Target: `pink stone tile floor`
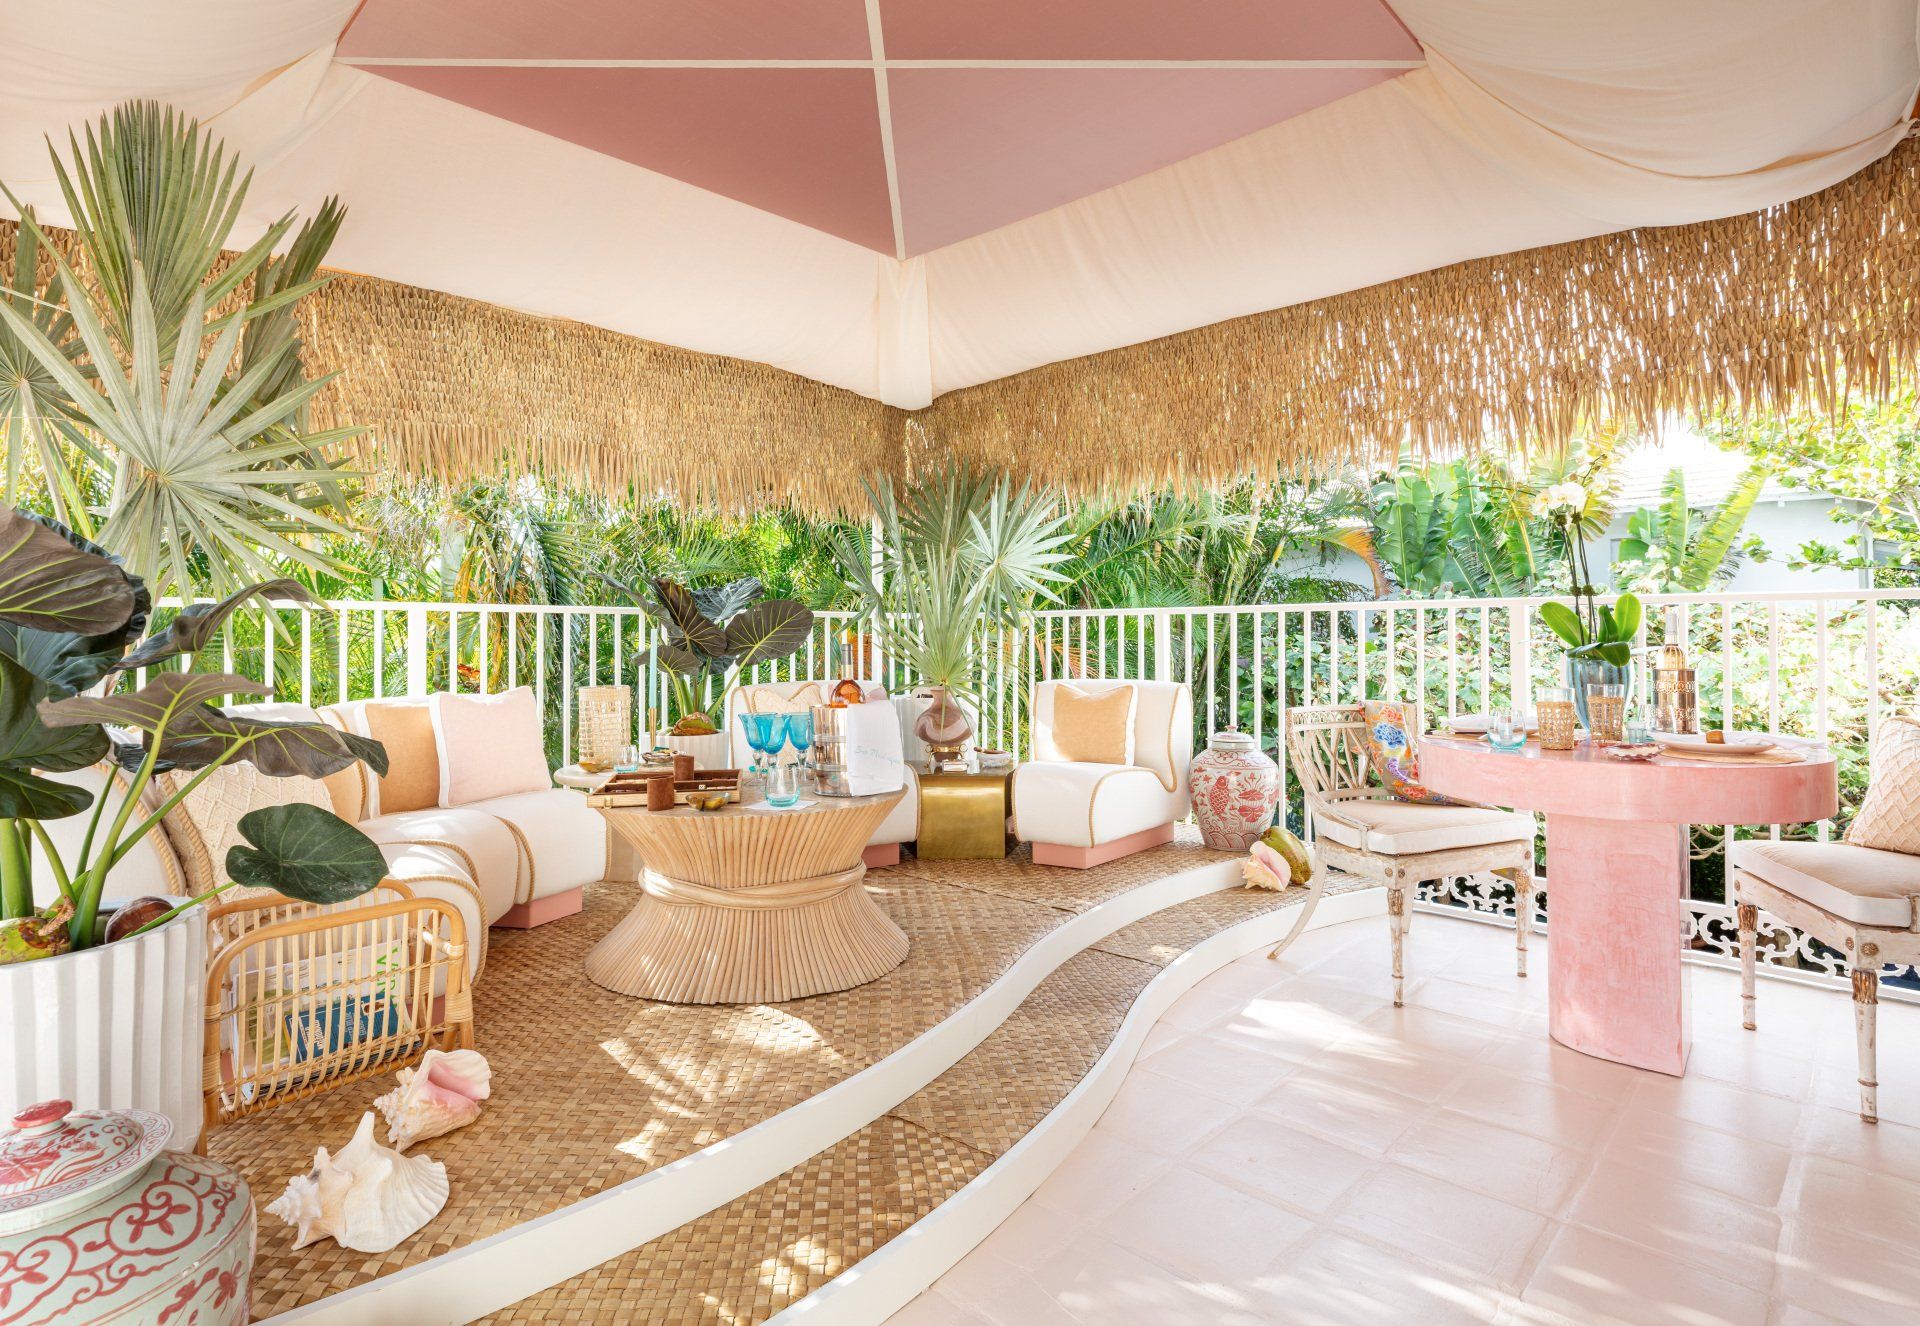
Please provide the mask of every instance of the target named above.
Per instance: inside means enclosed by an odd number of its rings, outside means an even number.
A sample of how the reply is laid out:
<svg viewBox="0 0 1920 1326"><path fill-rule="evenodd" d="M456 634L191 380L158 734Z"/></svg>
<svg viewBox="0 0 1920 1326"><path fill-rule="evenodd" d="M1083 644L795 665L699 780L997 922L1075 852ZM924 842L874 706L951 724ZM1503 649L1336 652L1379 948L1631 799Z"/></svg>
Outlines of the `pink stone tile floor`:
<svg viewBox="0 0 1920 1326"><path fill-rule="evenodd" d="M1869 1127L1853 1113L1855 1064L1850 1002L1841 992L1762 980L1757 1033L1741 1031L1734 972L1693 967L1693 1054L1681 1080L1589 1059L1547 1038L1545 941L1536 936L1530 979L1514 976L1510 930L1421 913L1411 930L1406 1008L1391 1007L1384 917L1309 932L1277 963L1253 954L1198 985L1154 1030L1113 1104L1074 1154L984 1243L892 1320L891 1326L1316 1326L1483 1323L1499 1326L1883 1326L1920 1317L1920 1007L1880 1004L1882 1123Z"/></svg>

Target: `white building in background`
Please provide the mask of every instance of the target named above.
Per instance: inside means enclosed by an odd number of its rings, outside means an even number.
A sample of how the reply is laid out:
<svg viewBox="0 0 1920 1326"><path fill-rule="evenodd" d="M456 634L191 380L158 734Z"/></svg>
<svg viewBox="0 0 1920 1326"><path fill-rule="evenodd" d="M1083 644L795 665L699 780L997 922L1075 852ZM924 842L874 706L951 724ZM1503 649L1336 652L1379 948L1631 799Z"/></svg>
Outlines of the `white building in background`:
<svg viewBox="0 0 1920 1326"><path fill-rule="evenodd" d="M1871 588L1871 576L1863 570L1790 567L1804 544L1817 541L1853 553L1844 541L1864 532L1856 519L1840 524L1830 513L1858 511L1862 503L1775 480L1766 486L1743 527L1740 543L1756 536L1768 551L1768 560L1745 559L1724 589L1751 592ZM1660 507L1667 474L1677 467L1685 473L1688 505L1698 512L1716 507L1736 488L1752 462L1743 454L1723 449L1675 421L1655 441L1638 446L1624 456L1617 472L1621 485L1615 501L1616 517L1602 539L1589 546L1595 574L1618 561L1630 518L1637 509Z"/></svg>

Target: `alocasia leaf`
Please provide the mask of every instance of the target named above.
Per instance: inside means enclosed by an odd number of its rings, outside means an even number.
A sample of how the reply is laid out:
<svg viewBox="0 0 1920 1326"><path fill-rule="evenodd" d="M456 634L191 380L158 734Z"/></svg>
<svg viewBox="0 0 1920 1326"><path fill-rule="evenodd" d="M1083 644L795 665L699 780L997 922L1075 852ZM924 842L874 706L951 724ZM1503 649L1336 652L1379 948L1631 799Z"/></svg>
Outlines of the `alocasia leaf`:
<svg viewBox="0 0 1920 1326"><path fill-rule="evenodd" d="M148 666L182 654L193 653L205 647L235 610L250 599L280 599L311 603L316 601L300 582L290 579L279 579L247 587L217 602L191 605L181 610L165 629L146 640L118 662L118 670L130 670Z"/></svg>
<svg viewBox="0 0 1920 1326"><path fill-rule="evenodd" d="M58 525L0 506L0 621L35 630L91 636L121 631L138 609L140 583L102 550Z"/></svg>
<svg viewBox="0 0 1920 1326"><path fill-rule="evenodd" d="M327 810L305 803L291 803L254 810L241 817L237 826L247 844L230 847L225 864L228 878L243 886L269 888L289 898L318 905L345 902L367 893L385 877L388 865L380 849L364 832Z"/></svg>

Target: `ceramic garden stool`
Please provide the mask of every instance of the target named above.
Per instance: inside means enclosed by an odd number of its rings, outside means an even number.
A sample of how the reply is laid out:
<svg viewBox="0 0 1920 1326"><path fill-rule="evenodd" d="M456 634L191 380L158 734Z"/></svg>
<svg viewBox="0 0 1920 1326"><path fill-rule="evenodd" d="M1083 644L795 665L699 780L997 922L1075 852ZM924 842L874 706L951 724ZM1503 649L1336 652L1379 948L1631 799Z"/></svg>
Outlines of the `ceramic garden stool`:
<svg viewBox="0 0 1920 1326"><path fill-rule="evenodd" d="M14 1115L12 1129L0 1135L0 1326L33 1326L104 1321L165 1322L172 1326L240 1326L250 1320L250 1276L255 1247L255 1216L250 1191L237 1172L210 1158L163 1149L173 1127L164 1116L140 1110L74 1112L68 1101L47 1101Z"/></svg>
<svg viewBox="0 0 1920 1326"><path fill-rule="evenodd" d="M1688 889L1688 824L1784 824L1816 821L1834 814L1837 804L1836 760L1828 750L1810 748L1799 764L1711 765L1662 757L1646 763L1613 760L1590 744L1555 752L1531 742L1519 752L1498 752L1479 740L1433 735L1421 740L1421 781L1453 798L1539 811L1546 815L1549 892L1549 1028L1554 1040L1589 1055L1675 1075L1684 1073L1689 1046L1686 969L1681 958L1691 929L1682 904Z"/></svg>

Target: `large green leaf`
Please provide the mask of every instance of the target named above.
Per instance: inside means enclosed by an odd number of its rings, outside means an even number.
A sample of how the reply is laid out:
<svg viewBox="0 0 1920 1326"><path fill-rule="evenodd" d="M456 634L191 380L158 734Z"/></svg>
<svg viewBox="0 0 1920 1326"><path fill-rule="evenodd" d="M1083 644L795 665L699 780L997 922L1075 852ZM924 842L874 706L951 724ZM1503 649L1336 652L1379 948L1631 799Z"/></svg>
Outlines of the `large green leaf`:
<svg viewBox="0 0 1920 1326"><path fill-rule="evenodd" d="M137 639L148 621L152 599L143 580L128 576L134 592L134 611L119 627L97 634L77 634L64 630L45 630L0 620L0 651L21 664L27 671L48 684L52 694L71 695L89 689L108 674L131 642ZM119 563L108 551L67 531L59 531L78 548Z"/></svg>
<svg viewBox="0 0 1920 1326"><path fill-rule="evenodd" d="M1578 647L1587 643L1584 625L1574 611L1566 605L1558 602L1548 602L1540 605L1539 614L1541 621L1563 641L1569 645Z"/></svg>
<svg viewBox="0 0 1920 1326"><path fill-rule="evenodd" d="M384 776L389 765L383 744L335 728L323 722L271 720L227 712L207 704L182 710L169 724L160 746L159 757L175 768L205 767L237 747L236 761L250 763L267 776L323 778L359 762L366 762L377 775Z"/></svg>
<svg viewBox="0 0 1920 1326"><path fill-rule="evenodd" d="M120 661L118 670L130 670L148 666L182 654L194 653L205 647L235 610L250 599L281 599L312 603L317 602L303 584L293 579L281 578L246 587L216 602L194 604L182 609L165 630L147 639Z"/></svg>
<svg viewBox="0 0 1920 1326"><path fill-rule="evenodd" d="M46 685L8 657L0 655L0 817L50 819L73 814L90 806L93 796L82 789L39 777L39 773L68 772L88 767L108 753L108 736L97 726L58 728L44 723L37 709Z"/></svg>
<svg viewBox="0 0 1920 1326"><path fill-rule="evenodd" d="M763 662L787 656L804 646L814 623L814 613L802 603L788 599L765 600L741 612L728 623L725 633L725 653L736 657L736 667L743 670Z"/></svg>
<svg viewBox="0 0 1920 1326"><path fill-rule="evenodd" d="M1643 618L1643 607L1638 597L1630 591L1619 595L1613 608L1613 631L1608 639L1618 642L1632 642L1638 634Z"/></svg>
<svg viewBox="0 0 1920 1326"><path fill-rule="evenodd" d="M764 591L763 583L755 577L743 577L719 586L692 589L690 593L699 612L714 623L725 624L759 598Z"/></svg>
<svg viewBox="0 0 1920 1326"><path fill-rule="evenodd" d="M726 630L702 612L691 590L676 582L663 578L657 578L652 582L662 627L670 643L679 644L707 656L720 656L727 653Z"/></svg>
<svg viewBox="0 0 1920 1326"><path fill-rule="evenodd" d="M93 636L123 629L139 607L138 582L95 546L57 526L10 508L0 508L0 620L33 629Z"/></svg>
<svg viewBox="0 0 1920 1326"><path fill-rule="evenodd" d="M39 714L49 726L59 727L92 724L106 724L155 731L227 694L267 695L272 692L260 683L234 674L165 673L151 679L145 686L129 694L100 697L83 696L42 702Z"/></svg>
<svg viewBox="0 0 1920 1326"><path fill-rule="evenodd" d="M706 667L707 661L706 657L678 645L662 642L651 651L651 656L669 671L684 677L696 676Z"/></svg>
<svg viewBox="0 0 1920 1326"><path fill-rule="evenodd" d="M257 809L242 816L237 827L248 845L230 847L225 863L228 877L242 886L270 888L290 899L321 905L344 902L365 894L384 879L388 866L378 846L364 832L328 811L304 802Z"/></svg>

